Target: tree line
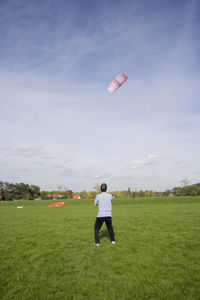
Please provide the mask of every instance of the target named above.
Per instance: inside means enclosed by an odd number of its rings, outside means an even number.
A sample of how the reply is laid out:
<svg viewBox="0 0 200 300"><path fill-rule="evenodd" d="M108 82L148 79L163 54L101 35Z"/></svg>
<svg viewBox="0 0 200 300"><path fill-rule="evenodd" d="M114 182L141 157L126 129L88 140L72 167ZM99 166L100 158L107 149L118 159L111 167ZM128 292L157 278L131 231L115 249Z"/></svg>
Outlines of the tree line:
<svg viewBox="0 0 200 300"><path fill-rule="evenodd" d="M0 200L8 201L17 200L33 200L36 198L40 196L40 189L39 187L35 185L31 185L23 183L12 183L0 181Z"/></svg>
<svg viewBox="0 0 200 300"><path fill-rule="evenodd" d="M23 183L12 183L4 182L0 181L0 201L3 200L5 201L10 200L32 200L37 198L44 199L49 196L55 196L53 195L64 197L71 198L75 195L79 195L83 199L85 198L94 199L99 192L99 186L96 185L92 191L73 192L72 190L68 189L62 191L58 190L52 191L40 191L39 187L35 185L30 185ZM169 189L163 192L157 192L152 190L148 190L132 191L130 187L126 190L116 191L112 191L111 194L116 198L124 198L147 197L165 197L174 195L175 196L196 196L200 195L200 183L189 185L185 185L181 187L175 187L171 190Z"/></svg>
<svg viewBox="0 0 200 300"><path fill-rule="evenodd" d="M200 183L196 183L196 184L184 186L182 187L174 187L172 190L172 194L176 195L177 196L196 196L200 195Z"/></svg>

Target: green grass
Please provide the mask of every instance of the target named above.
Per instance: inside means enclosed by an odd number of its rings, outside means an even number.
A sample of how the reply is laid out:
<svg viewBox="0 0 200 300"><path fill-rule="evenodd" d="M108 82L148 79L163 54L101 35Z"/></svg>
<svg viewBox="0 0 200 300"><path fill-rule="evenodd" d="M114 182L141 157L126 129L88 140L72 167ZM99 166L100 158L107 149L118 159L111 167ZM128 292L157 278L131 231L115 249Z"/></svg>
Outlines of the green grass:
<svg viewBox="0 0 200 300"><path fill-rule="evenodd" d="M113 205L113 222L116 238L116 246L110 243L105 225L101 228L100 241L100 247L94 246L93 228L97 212L92 200L66 200L66 207L47 207L53 201L0 202L0 300L7 300L15 299L24 300L38 300L107 299L111 300L142 299L176 299L200 299L200 197L186 197L180 198L170 197L163 198L115 199ZM16 209L17 205L23 205L24 209Z"/></svg>

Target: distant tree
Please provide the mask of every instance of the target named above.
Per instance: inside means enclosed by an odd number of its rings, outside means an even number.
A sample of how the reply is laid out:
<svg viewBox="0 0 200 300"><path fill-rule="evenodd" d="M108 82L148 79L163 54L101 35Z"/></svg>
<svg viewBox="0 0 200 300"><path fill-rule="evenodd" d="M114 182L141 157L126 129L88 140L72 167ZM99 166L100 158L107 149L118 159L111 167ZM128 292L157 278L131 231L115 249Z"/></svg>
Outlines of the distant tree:
<svg viewBox="0 0 200 300"><path fill-rule="evenodd" d="M163 196L170 196L171 192L170 190L166 190L163 194Z"/></svg>
<svg viewBox="0 0 200 300"><path fill-rule="evenodd" d="M194 184L192 185L183 187L181 190L181 195L186 196L196 196L200 194L200 190L198 184Z"/></svg>
<svg viewBox="0 0 200 300"><path fill-rule="evenodd" d="M4 182L2 181L0 181L0 191L4 189Z"/></svg>
<svg viewBox="0 0 200 300"><path fill-rule="evenodd" d="M113 190L112 195L117 198L122 198L123 196L121 191L114 191Z"/></svg>
<svg viewBox="0 0 200 300"><path fill-rule="evenodd" d="M48 196L49 192L47 191L41 191L40 194L41 198L43 199Z"/></svg>
<svg viewBox="0 0 200 300"><path fill-rule="evenodd" d="M15 199L15 191L14 184L13 184L6 182L4 184L4 196L6 201L13 201L11 200Z"/></svg>
<svg viewBox="0 0 200 300"><path fill-rule="evenodd" d="M185 185L181 187L175 187L172 189L172 193L177 196L195 196L200 195L200 183L196 183L198 184L189 185Z"/></svg>
<svg viewBox="0 0 200 300"><path fill-rule="evenodd" d="M121 198L125 197L124 196L124 195L123 191L119 191L118 193L118 197Z"/></svg>
<svg viewBox="0 0 200 300"><path fill-rule="evenodd" d="M187 178L185 178L181 181L182 187L188 186L190 182L189 181Z"/></svg>
<svg viewBox="0 0 200 300"><path fill-rule="evenodd" d="M135 198L137 193L134 191L131 192L131 197L134 198Z"/></svg>
<svg viewBox="0 0 200 300"><path fill-rule="evenodd" d="M0 181L0 201L3 200L5 200L4 193L4 182L2 181Z"/></svg>
<svg viewBox="0 0 200 300"><path fill-rule="evenodd" d="M87 198L92 198L92 192L90 190L87 194Z"/></svg>
<svg viewBox="0 0 200 300"><path fill-rule="evenodd" d="M174 187L172 190L172 194L177 195L175 196L180 196L181 194L181 188L179 187Z"/></svg>
<svg viewBox="0 0 200 300"><path fill-rule="evenodd" d="M138 198L139 197L145 197L145 191L141 190L137 193Z"/></svg>
<svg viewBox="0 0 200 300"><path fill-rule="evenodd" d="M16 187L19 189L21 197L24 199L28 200L32 200L33 198L32 199L32 194L30 188L28 184L21 183Z"/></svg>
<svg viewBox="0 0 200 300"><path fill-rule="evenodd" d="M154 194L153 190L146 190L145 193L145 197L153 197L154 195Z"/></svg>
<svg viewBox="0 0 200 300"><path fill-rule="evenodd" d="M40 196L40 188L39 187L35 185L31 185L30 187L31 193L33 197L34 198Z"/></svg>
<svg viewBox="0 0 200 300"><path fill-rule="evenodd" d="M83 191L78 194L80 195L82 199L87 198L88 195L86 190Z"/></svg>
<svg viewBox="0 0 200 300"><path fill-rule="evenodd" d="M72 190L69 190L69 189L65 191L65 194L67 198L73 198L73 194Z"/></svg>
<svg viewBox="0 0 200 300"><path fill-rule="evenodd" d="M28 184L20 183L15 183L15 184L7 182L0 182L0 200L14 200L25 199L30 200L34 199L34 197L40 193L40 188L34 185L30 186Z"/></svg>
<svg viewBox="0 0 200 300"><path fill-rule="evenodd" d="M92 193L92 198L95 198L98 193L99 192L94 191L90 192Z"/></svg>
<svg viewBox="0 0 200 300"><path fill-rule="evenodd" d="M127 196L130 197L131 197L131 190L129 186L127 193Z"/></svg>
<svg viewBox="0 0 200 300"><path fill-rule="evenodd" d="M96 193L100 193L101 192L101 188L100 185L96 184L95 183L94 189L98 192Z"/></svg>

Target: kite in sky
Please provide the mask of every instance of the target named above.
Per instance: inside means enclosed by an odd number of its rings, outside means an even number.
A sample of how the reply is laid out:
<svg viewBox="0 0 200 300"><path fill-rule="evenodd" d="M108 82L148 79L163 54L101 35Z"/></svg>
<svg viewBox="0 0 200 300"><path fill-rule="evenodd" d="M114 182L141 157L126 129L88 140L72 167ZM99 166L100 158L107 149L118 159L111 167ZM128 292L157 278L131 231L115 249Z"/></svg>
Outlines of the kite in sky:
<svg viewBox="0 0 200 300"><path fill-rule="evenodd" d="M112 81L109 85L108 87L108 91L112 93L113 92L117 90L121 85L125 83L128 77L126 73L121 73L113 80Z"/></svg>

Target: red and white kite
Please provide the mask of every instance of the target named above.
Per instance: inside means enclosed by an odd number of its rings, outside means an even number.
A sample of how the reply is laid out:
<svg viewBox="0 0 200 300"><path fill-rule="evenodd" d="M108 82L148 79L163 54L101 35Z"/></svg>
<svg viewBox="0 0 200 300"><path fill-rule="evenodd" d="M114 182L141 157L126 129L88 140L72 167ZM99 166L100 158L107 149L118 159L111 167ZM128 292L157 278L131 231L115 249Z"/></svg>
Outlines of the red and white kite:
<svg viewBox="0 0 200 300"><path fill-rule="evenodd" d="M121 85L125 83L128 77L126 73L121 73L109 84L108 89L109 92L113 92L117 90Z"/></svg>

